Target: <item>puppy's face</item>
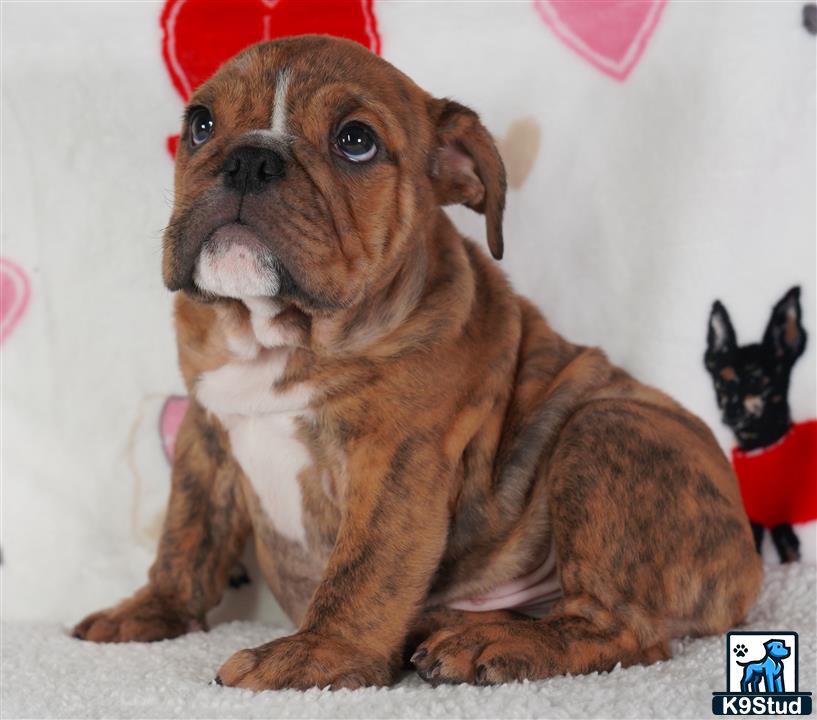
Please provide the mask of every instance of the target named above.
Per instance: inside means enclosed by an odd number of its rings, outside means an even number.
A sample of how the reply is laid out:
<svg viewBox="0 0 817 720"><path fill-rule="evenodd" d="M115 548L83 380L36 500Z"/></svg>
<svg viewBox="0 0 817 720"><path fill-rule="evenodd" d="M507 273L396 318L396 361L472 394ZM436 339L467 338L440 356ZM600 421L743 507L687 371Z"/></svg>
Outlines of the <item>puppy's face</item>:
<svg viewBox="0 0 817 720"><path fill-rule="evenodd" d="M387 63L353 42L324 37L308 36L252 46L229 62L194 94L187 109L177 154L175 207L164 240L163 276L170 290L182 290L199 299L265 297L296 305L307 313L328 313L357 304L405 260L435 204L461 202L487 214L492 251L501 254L501 217L504 198L504 172L493 144L474 113L453 103L435 100Z"/></svg>

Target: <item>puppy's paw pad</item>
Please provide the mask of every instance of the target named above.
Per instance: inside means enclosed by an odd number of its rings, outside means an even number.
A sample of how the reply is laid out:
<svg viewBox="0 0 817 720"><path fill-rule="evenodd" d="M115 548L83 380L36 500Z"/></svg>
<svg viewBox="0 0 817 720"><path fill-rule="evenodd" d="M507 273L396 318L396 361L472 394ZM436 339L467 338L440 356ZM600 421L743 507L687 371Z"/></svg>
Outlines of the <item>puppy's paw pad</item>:
<svg viewBox="0 0 817 720"><path fill-rule="evenodd" d="M417 648L413 660L420 677L433 684L446 683L470 683L480 685L488 685L532 679L537 676L536 653L542 651L534 636L520 636L513 624L497 622L463 627L455 631L443 630L433 634Z"/></svg>
<svg viewBox="0 0 817 720"><path fill-rule="evenodd" d="M418 647L411 659L421 679L434 685L445 683L466 683L474 681L474 659L485 642L480 635L467 629L455 631L450 629L443 629L434 633Z"/></svg>
<svg viewBox="0 0 817 720"><path fill-rule="evenodd" d="M253 649L242 650L229 658L217 672L225 686L238 687L256 691L286 689L306 690L313 687L336 689L356 689L360 687L388 685L392 679L391 669L384 660L377 658L367 658L360 649L344 641L320 636L313 633L299 633L292 636L281 638Z"/></svg>
<svg viewBox="0 0 817 720"><path fill-rule="evenodd" d="M250 649L246 649L238 652L231 656L219 669L215 680L219 685L235 687L236 686L244 686L242 683L250 673L255 670L258 663L256 652Z"/></svg>
<svg viewBox="0 0 817 720"><path fill-rule="evenodd" d="M206 625L189 618L185 618L170 609L165 601L160 600L144 589L133 596L114 607L91 614L73 628L72 633L73 637L83 640L105 643L118 642L149 642L178 637L194 629L206 629Z"/></svg>
<svg viewBox="0 0 817 720"><path fill-rule="evenodd" d="M521 653L517 653L515 649L504 644L495 644L487 647L476 660L476 668L473 682L478 685L491 685L522 681L535 678L533 663Z"/></svg>
<svg viewBox="0 0 817 720"><path fill-rule="evenodd" d="M352 674L350 675L344 675L336 679L329 687L333 691L344 689L349 690L356 690L364 687L368 684L362 676Z"/></svg>

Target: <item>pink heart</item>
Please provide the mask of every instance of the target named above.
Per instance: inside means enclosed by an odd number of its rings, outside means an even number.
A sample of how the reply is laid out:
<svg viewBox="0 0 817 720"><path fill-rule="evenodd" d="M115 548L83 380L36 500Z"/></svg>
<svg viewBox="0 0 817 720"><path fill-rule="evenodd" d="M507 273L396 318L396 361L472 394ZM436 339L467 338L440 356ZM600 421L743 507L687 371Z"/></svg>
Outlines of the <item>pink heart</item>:
<svg viewBox="0 0 817 720"><path fill-rule="evenodd" d="M543 19L567 46L604 73L618 80L625 80L640 58L648 41L657 25L667 0L534 0L534 4Z"/></svg>
<svg viewBox="0 0 817 720"><path fill-rule="evenodd" d="M189 403L188 398L184 396L169 396L163 405L160 416L160 431L163 449L168 460L172 463L174 456L177 435Z"/></svg>
<svg viewBox="0 0 817 720"><path fill-rule="evenodd" d="M26 310L29 301L30 287L28 279L24 271L13 262L6 259L0 258L0 345L16 326Z"/></svg>

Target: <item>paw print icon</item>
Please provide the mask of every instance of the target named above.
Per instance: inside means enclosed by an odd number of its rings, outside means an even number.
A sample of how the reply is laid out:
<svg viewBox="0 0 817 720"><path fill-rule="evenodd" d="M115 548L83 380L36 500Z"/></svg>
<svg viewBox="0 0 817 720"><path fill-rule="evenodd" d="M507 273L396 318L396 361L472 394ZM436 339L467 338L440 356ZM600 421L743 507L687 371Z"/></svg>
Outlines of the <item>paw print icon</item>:
<svg viewBox="0 0 817 720"><path fill-rule="evenodd" d="M740 658L744 657L748 651L747 647L743 644L737 644L733 650L736 656Z"/></svg>

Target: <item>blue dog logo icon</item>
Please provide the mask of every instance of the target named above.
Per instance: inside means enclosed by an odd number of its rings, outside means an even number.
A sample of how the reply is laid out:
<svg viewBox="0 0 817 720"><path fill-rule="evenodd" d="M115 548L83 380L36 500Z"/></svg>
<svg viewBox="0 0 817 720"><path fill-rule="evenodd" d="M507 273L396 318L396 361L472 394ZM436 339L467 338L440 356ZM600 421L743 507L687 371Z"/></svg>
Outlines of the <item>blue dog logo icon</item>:
<svg viewBox="0 0 817 720"><path fill-rule="evenodd" d="M785 689L783 660L791 655L791 650L781 639L771 639L762 644L766 651L764 656L759 660L747 662L736 661L744 668L741 683L741 693L785 693ZM761 684L765 685L765 691L760 689Z"/></svg>

